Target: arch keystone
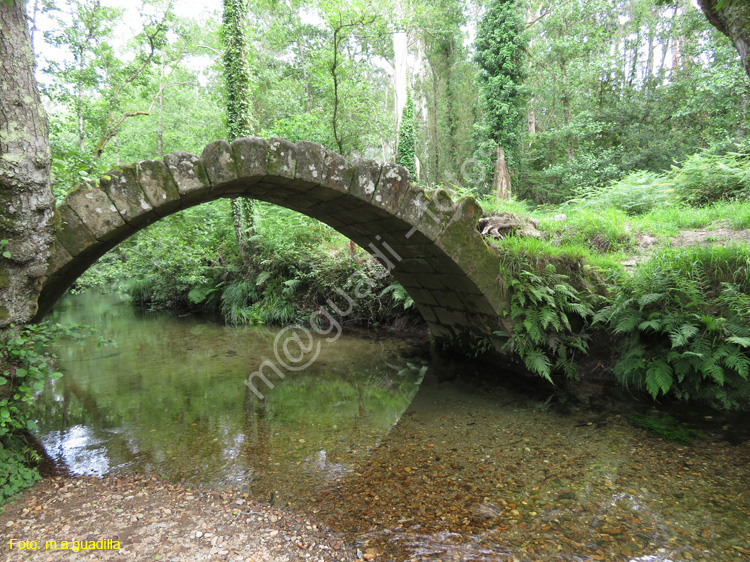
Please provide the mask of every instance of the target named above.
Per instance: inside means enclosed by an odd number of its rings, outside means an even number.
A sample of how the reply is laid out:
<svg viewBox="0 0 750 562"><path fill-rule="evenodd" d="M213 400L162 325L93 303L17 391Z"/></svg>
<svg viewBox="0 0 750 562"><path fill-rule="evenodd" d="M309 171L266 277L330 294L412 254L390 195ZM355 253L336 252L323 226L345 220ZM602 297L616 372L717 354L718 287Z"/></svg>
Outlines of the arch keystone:
<svg viewBox="0 0 750 562"><path fill-rule="evenodd" d="M200 161L207 173L210 183L214 186L236 180L238 176L235 162L233 156L233 152L228 142L223 140L219 140L208 144L204 149L200 157Z"/></svg>
<svg viewBox="0 0 750 562"><path fill-rule="evenodd" d="M192 154L181 151L177 151L165 156L164 161L177 187L181 200L181 206L184 207L194 199L197 200L201 198L201 194L210 187L210 182L207 174L199 158Z"/></svg>
<svg viewBox="0 0 750 562"><path fill-rule="evenodd" d="M296 165L296 145L283 139L273 137L268 141L269 147L267 158L267 175L272 177L276 183L287 185L292 183L295 177Z"/></svg>
<svg viewBox="0 0 750 562"><path fill-rule="evenodd" d="M269 146L268 142L264 139L256 137L249 137L237 139L231 143L231 148L237 168L238 176L244 180L260 178L267 174L267 165Z"/></svg>
<svg viewBox="0 0 750 562"><path fill-rule="evenodd" d="M326 150L322 145L306 141L301 141L296 144L296 161L295 184L298 187L313 187L319 185L324 181L326 172Z"/></svg>
<svg viewBox="0 0 750 562"><path fill-rule="evenodd" d="M337 153L327 151L325 161L326 172L323 184L328 187L342 193L348 193L350 187L352 183L354 168L350 162L343 156Z"/></svg>

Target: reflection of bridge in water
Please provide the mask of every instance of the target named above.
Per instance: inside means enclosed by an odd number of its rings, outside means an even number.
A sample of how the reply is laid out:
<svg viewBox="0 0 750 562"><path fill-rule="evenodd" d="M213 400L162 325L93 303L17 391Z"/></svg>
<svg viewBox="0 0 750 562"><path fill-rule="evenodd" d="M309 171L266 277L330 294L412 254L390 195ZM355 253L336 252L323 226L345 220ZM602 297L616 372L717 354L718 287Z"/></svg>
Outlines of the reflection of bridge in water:
<svg viewBox="0 0 750 562"><path fill-rule="evenodd" d="M498 287L499 259L475 228L482 211L474 198L466 197L454 202L445 190L427 192L409 182L408 172L402 167L359 158L351 161L316 144L303 141L295 144L279 139L243 138L230 144L219 140L206 146L200 158L182 151L169 154L161 161L146 161L119 167L101 178L99 187L85 186L75 190L57 210L60 219L54 249L39 300L37 319L45 315L69 286L101 256L140 229L176 211L223 197L244 196L280 205L322 221L356 242L379 260L412 297L435 338L452 346L475 337L488 337L502 326L502 313L508 302Z"/></svg>

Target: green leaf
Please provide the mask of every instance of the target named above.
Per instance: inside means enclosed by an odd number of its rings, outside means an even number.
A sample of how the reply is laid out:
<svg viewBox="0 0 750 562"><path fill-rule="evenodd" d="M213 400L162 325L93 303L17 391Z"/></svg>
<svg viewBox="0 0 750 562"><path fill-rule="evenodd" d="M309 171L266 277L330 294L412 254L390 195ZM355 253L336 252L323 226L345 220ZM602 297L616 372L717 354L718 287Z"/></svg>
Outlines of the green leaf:
<svg viewBox="0 0 750 562"><path fill-rule="evenodd" d="M726 342L734 343L742 347L750 347L750 337L729 336L731 337L726 338Z"/></svg>
<svg viewBox="0 0 750 562"><path fill-rule="evenodd" d="M542 351L535 350L528 353L524 358L524 362L527 368L531 371L551 382L551 363L548 357Z"/></svg>
<svg viewBox="0 0 750 562"><path fill-rule="evenodd" d="M654 399L661 393L667 394L673 385L672 367L664 361L654 361L650 366L646 373L646 386L647 390Z"/></svg>

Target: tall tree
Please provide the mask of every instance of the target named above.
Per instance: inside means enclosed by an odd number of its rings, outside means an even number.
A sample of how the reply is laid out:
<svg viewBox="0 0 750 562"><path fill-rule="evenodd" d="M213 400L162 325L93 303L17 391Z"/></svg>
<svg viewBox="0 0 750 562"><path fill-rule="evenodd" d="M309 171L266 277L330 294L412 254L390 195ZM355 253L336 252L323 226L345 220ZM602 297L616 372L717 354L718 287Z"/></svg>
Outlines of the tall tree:
<svg viewBox="0 0 750 562"><path fill-rule="evenodd" d="M396 163L406 168L410 172L412 179L417 179L415 155L414 116L414 108L410 90L407 90L406 99L402 114L400 127L398 134L398 143L396 157Z"/></svg>
<svg viewBox="0 0 750 562"><path fill-rule="evenodd" d="M247 0L223 0L222 36L224 44L223 60L227 99L227 123L229 140L250 136L252 132L252 82L248 58L247 19L248 8ZM249 264L249 247L254 228L254 202L247 198L231 198L232 215L239 252L245 264Z"/></svg>
<svg viewBox="0 0 750 562"><path fill-rule="evenodd" d="M731 40L738 52L742 60L746 72L750 77L750 4L745 0L697 0L709 22Z"/></svg>
<svg viewBox="0 0 750 562"><path fill-rule="evenodd" d="M523 83L526 75L524 52L527 42L524 32L524 19L517 0L492 0L478 28L476 42L476 61L480 67L479 78L480 89L485 107L490 139L496 144L496 158L493 190L500 198L509 198L511 194L511 186L510 175L506 161L506 150L515 151L519 144L522 119L524 117L523 106L525 100Z"/></svg>
<svg viewBox="0 0 750 562"><path fill-rule="evenodd" d="M29 321L36 310L36 302L49 255L52 231L52 199L50 185L50 154L47 118L42 106L34 77L34 61L24 4L21 0L4 0L0 5L0 247L0 328Z"/></svg>

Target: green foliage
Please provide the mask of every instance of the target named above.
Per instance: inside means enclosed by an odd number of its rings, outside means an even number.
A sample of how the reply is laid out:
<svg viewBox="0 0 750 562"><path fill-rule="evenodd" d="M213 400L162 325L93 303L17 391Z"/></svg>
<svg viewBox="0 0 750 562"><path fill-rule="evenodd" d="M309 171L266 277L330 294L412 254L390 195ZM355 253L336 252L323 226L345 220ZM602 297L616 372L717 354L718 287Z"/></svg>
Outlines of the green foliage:
<svg viewBox="0 0 750 562"><path fill-rule="evenodd" d="M414 124L414 109L411 90L408 90L406 103L403 109L400 128L396 156L396 163L409 170L411 177L416 179L415 147Z"/></svg>
<svg viewBox="0 0 750 562"><path fill-rule="evenodd" d="M750 144L739 147L739 152L728 152L724 154L718 154L714 151L704 151L691 156L681 163L680 167L673 170L671 175L677 192L689 205L700 206L723 200L747 200L750 196Z"/></svg>
<svg viewBox="0 0 750 562"><path fill-rule="evenodd" d="M594 207L598 209L616 208L630 215L639 215L650 211L658 207L666 206L676 200L675 190L672 183L664 175L646 171L636 171L602 188L589 188L580 191L581 197L570 202L580 204L586 207Z"/></svg>
<svg viewBox="0 0 750 562"><path fill-rule="evenodd" d="M3 510L3 505L24 489L28 488L41 478L35 467L39 460L36 454L26 441L21 439L16 439L9 447L3 443L9 440L0 439L0 514Z"/></svg>
<svg viewBox="0 0 750 562"><path fill-rule="evenodd" d="M627 223L627 215L615 208L611 208L604 210L596 210L583 208L564 221L546 220L539 221L539 229L557 244L562 245L577 245L585 247L593 252L604 253L612 253L632 249L634 242L634 236L632 230Z"/></svg>
<svg viewBox="0 0 750 562"><path fill-rule="evenodd" d="M635 414L627 418L631 424L651 432L671 442L688 445L692 443L695 439L701 436L700 432L666 414Z"/></svg>
<svg viewBox="0 0 750 562"><path fill-rule="evenodd" d="M586 264L582 255L570 250L566 252L549 252L549 246L538 241L508 237L498 247L501 259L500 278L510 294L510 317L515 321L513 334L495 333L509 338L506 347L523 361L527 369L550 381L553 372L561 372L571 379L577 374L576 355L587 353L590 336L586 329L588 322L594 315L597 304L602 298L595 289L602 284L595 270Z"/></svg>
<svg viewBox="0 0 750 562"><path fill-rule="evenodd" d="M9 240L5 239L1 239L3 240L0 240L0 250L2 257L7 259L11 259L12 256L10 251L6 250L6 246L9 244Z"/></svg>
<svg viewBox="0 0 750 562"><path fill-rule="evenodd" d="M687 250L664 250L638 269L632 277L622 276L611 304L601 309L593 320L603 323L615 334L624 337L620 356L614 368L615 376L625 385L644 389L654 398L670 394L682 399L704 399L721 408L736 408L750 405L750 382L748 376L750 369L750 325L747 308L750 285L750 254L745 247L699 248Z"/></svg>
<svg viewBox="0 0 750 562"><path fill-rule="evenodd" d="M515 184L516 193L541 203L558 203L580 195L580 190L599 187L641 170L659 174L669 170L671 166L710 145L746 138L749 84L730 40L712 28L695 3L681 2L679 6L655 6L653 0L617 1L563 2L548 11L529 5L531 42L528 51L532 70L525 83L533 93L528 109L532 125L522 139L526 148ZM680 43L680 53L676 58L660 56L665 45Z"/></svg>
<svg viewBox="0 0 750 562"><path fill-rule="evenodd" d="M400 307L405 311L413 308L415 303L400 283L392 283L380 292L380 298L390 294L392 295L393 303L394 308Z"/></svg>
<svg viewBox="0 0 750 562"><path fill-rule="evenodd" d="M248 9L247 0L223 0L222 33L224 48L223 60L227 97L227 116L229 140L251 136L253 131L252 122L252 80L248 57L247 19Z"/></svg>
<svg viewBox="0 0 750 562"><path fill-rule="evenodd" d="M529 39L524 33L524 18L519 3L515 0L492 0L478 26L475 44L475 59L480 69L478 76L481 94L484 102L489 130L489 138L496 144L509 150L518 145L520 138L520 127L523 114L522 109L525 98L524 80L526 75L526 67L524 53Z"/></svg>
<svg viewBox="0 0 750 562"><path fill-rule="evenodd" d="M32 485L39 477L35 467L40 459L27 442L25 435L37 427L28 410L29 404L33 402L36 394L44 387L45 381L59 379L62 375L54 370L53 363L55 356L50 347L58 338L69 338L83 346L95 331L87 326L68 326L57 324L35 324L18 329L12 326L1 336L0 347L0 506L19 491Z"/></svg>

